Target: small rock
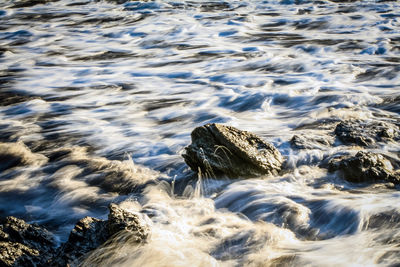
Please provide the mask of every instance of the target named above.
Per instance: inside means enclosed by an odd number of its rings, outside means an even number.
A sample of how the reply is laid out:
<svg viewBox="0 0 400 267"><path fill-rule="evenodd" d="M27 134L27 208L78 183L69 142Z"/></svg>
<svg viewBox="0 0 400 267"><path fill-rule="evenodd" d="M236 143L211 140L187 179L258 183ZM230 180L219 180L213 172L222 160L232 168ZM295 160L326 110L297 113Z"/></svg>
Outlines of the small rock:
<svg viewBox="0 0 400 267"><path fill-rule="evenodd" d="M0 226L0 266L45 266L50 258L52 257L55 250L56 243L52 235L46 230L36 225L27 224L26 222L20 219L9 216L11 217L2 218Z"/></svg>
<svg viewBox="0 0 400 267"><path fill-rule="evenodd" d="M321 149L321 147L325 147L329 146L333 144L333 139L332 141L330 136L325 138L321 136L319 137L309 137L302 135L294 135L290 141L290 143L293 148L300 149Z"/></svg>
<svg viewBox="0 0 400 267"><path fill-rule="evenodd" d="M394 171L391 162L387 158L380 154L369 152L360 151L354 156L345 156L334 158L330 160L328 169L332 172L337 170L340 171L345 179L351 182L371 182L380 181L391 182L396 184L400 184L400 176L398 172Z"/></svg>
<svg viewBox="0 0 400 267"><path fill-rule="evenodd" d="M36 250L28 247L20 243L10 242L0 242L0 266L37 266L39 261L39 257L40 253Z"/></svg>
<svg viewBox="0 0 400 267"><path fill-rule="evenodd" d="M95 249L101 245L106 241L108 237L108 233L106 229L106 221L90 217L85 217L79 221L71 232L67 242L62 245L58 250L56 257L54 259L53 265L59 266L63 266L72 265L76 264L78 259L85 255L87 253Z"/></svg>
<svg viewBox="0 0 400 267"><path fill-rule="evenodd" d="M62 245L58 250L51 264L53 266L74 266L78 265L80 261L84 260L88 253L96 249L104 244L114 236L122 231L128 231L131 235L129 241L139 243L145 241L149 234L150 230L141 217L137 214L126 211L115 204L110 204L109 208L110 212L106 221L90 217L85 217L79 221L71 232L67 242Z"/></svg>
<svg viewBox="0 0 400 267"><path fill-rule="evenodd" d="M143 222L143 221L138 214L132 213L124 210L115 204L111 203L109 207L110 211L108 218L108 222L107 226L109 237L123 230L131 232L139 242L145 241L149 234L149 228Z"/></svg>
<svg viewBox="0 0 400 267"><path fill-rule="evenodd" d="M203 126L195 128L191 134L192 144L185 148L185 152L182 156L184 157L185 161L193 171L202 173L214 177L218 175L226 175L230 177L240 177L238 176L248 177L266 174L276 174L280 171L283 160L283 158L279 151L271 144L264 141L254 134L246 131L242 131L236 128L219 124L208 124Z"/></svg>
<svg viewBox="0 0 400 267"><path fill-rule="evenodd" d="M399 131L397 126L393 124L384 122L371 122L359 120L347 120L341 122L336 126L335 133L340 141L346 145L357 145L367 147L375 146L377 142L386 142L395 139L397 139L399 135Z"/></svg>

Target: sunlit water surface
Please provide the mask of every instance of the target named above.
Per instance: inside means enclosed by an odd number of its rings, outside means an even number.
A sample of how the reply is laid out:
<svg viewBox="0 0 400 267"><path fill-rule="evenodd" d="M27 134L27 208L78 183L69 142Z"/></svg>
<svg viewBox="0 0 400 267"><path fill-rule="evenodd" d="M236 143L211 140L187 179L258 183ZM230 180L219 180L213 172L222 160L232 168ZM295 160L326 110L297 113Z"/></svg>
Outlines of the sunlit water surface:
<svg viewBox="0 0 400 267"><path fill-rule="evenodd" d="M105 219L109 202L121 202L126 208L141 212L149 217L152 234L147 243L138 247L131 244L115 243L94 253L86 262L106 266L341 266L400 265L400 192L382 185L358 185L346 182L318 166L322 158L348 148L323 146L318 149L293 150L288 142L295 133L319 136L327 132L323 128L299 127L319 120L356 118L400 122L400 4L395 1L322 1L300 0L265 1L108 1L63 0L59 1L0 1L0 142L12 144L6 150L13 149L27 159L24 166L0 169L0 214L17 216L46 226L63 242L76 221L86 215ZM288 171L277 177L258 177L254 179L216 180L211 177L193 179L181 156L185 146L190 143L190 133L195 127L212 122L226 124L254 132L277 147L285 157ZM396 142L376 148L397 157L400 146Z"/></svg>

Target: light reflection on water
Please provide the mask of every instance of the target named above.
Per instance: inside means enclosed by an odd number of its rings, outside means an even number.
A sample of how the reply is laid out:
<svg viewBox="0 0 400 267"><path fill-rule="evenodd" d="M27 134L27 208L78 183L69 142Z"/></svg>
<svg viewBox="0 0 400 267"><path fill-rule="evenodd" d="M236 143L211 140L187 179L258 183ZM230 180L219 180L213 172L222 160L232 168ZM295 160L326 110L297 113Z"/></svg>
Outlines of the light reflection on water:
<svg viewBox="0 0 400 267"><path fill-rule="evenodd" d="M13 215L45 224L63 240L76 220L86 215L104 217L109 201L139 200L138 209L152 217L154 235L147 246L135 249L134 257L122 256L121 265L146 264L161 266L166 258L173 265L256 265L260 264L283 265L311 264L316 266L389 264L398 264L399 212L395 204L400 200L396 191L377 186L365 187L348 183L318 167L320 160L345 148L324 146L299 152L287 144L295 132L313 136L325 136L330 130L326 121L352 118L385 120L398 124L399 117L400 5L391 1L211 1L88 1L60 0L38 4L28 1L1 2L0 9L0 142L21 142L14 148L26 158L27 166L1 170L0 215ZM210 122L224 123L254 132L276 145L286 158L289 171L281 176L265 180L256 179L226 181L202 180L202 196L194 194L196 184L180 155L190 140L190 132L196 127ZM171 196L169 184L154 185L154 179L176 180L176 191L180 196ZM399 145L392 143L377 149L397 156ZM374 219L382 223L383 227L367 228ZM128 179L132 176L141 178L133 182ZM49 158L44 164L42 154ZM388 227L393 234L388 238ZM320 125L312 123L326 120ZM165 241L172 249L165 248Z"/></svg>

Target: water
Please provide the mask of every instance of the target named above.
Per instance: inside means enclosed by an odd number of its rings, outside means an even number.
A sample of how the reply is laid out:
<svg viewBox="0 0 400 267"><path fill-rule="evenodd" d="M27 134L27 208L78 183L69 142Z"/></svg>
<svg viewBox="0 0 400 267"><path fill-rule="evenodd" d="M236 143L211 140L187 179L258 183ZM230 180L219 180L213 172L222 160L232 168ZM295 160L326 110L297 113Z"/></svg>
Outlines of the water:
<svg viewBox="0 0 400 267"><path fill-rule="evenodd" d="M127 243L116 243L94 253L85 264L128 266L299 266L394 266L400 264L400 193L384 184L370 185L351 184L317 166L325 157L352 147L322 145L302 151L291 149L289 142L293 135L324 136L332 129L317 122L351 118L399 123L400 49L400 5L395 1L320 1L302 0L262 1L87 1L83 0L37 1L15 1L0 2L0 152L22 156L22 164L0 163L0 216L12 215L46 226L63 242L76 221L86 215L106 219L108 203L115 202L149 216L152 232L148 243L140 247ZM223 123L254 132L277 147L287 160L287 172L277 177L260 177L244 180L193 179L180 154L190 142L190 133L195 127L212 122ZM398 143L388 143L375 148L396 158L400 147Z"/></svg>

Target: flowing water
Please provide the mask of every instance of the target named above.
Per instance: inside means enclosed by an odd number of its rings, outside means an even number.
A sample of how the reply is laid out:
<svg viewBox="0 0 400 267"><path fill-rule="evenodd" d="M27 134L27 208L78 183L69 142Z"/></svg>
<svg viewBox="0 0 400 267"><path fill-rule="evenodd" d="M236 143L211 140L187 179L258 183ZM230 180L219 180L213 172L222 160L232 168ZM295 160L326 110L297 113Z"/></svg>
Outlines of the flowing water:
<svg viewBox="0 0 400 267"><path fill-rule="evenodd" d="M299 150L291 148L289 141L295 133L316 137L326 135L330 121L352 118L400 123L400 4L395 1L256 0L192 1L158 0L154 1L32 0L0 0L0 152L18 155L23 160L18 165L2 160L0 168L0 216L11 215L46 226L63 242L77 220L85 216L107 218L107 204L114 202L148 216L152 234L147 243L141 246L124 243L114 243L93 253L83 265L124 266L400 266L400 195L398 188L380 184L353 184L318 166L325 157L350 148L338 144ZM278 176L247 179L218 179L194 176L181 157L193 129L207 123L222 123L253 132L275 145L286 158L285 172ZM380 144L376 150L397 158L399 143Z"/></svg>

